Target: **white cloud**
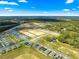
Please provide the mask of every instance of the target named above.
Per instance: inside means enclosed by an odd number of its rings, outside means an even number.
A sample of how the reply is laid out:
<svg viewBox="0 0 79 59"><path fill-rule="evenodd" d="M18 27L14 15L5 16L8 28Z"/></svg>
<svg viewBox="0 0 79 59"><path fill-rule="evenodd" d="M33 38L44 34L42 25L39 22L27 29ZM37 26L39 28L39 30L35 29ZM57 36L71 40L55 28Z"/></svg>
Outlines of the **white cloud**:
<svg viewBox="0 0 79 59"><path fill-rule="evenodd" d="M0 14L0 16L79 16L79 13L74 13L76 14L72 13L68 13L70 12L66 13L52 13L46 14L34 13L36 14L32 13L31 14L29 13L24 14L22 13L16 13L12 12L14 13L5 13L7 14L4 13Z"/></svg>
<svg viewBox="0 0 79 59"><path fill-rule="evenodd" d="M66 3L69 4L74 2L74 0L67 0Z"/></svg>
<svg viewBox="0 0 79 59"><path fill-rule="evenodd" d="M25 3L29 1L25 0L19 0L19 2L22 2Z"/></svg>
<svg viewBox="0 0 79 59"><path fill-rule="evenodd" d="M11 5L19 5L17 3L13 2L4 1L0 1L0 4Z"/></svg>
<svg viewBox="0 0 79 59"><path fill-rule="evenodd" d="M11 12L14 10L11 8L4 8L4 10Z"/></svg>
<svg viewBox="0 0 79 59"><path fill-rule="evenodd" d="M6 10L12 9L10 8L3 8Z"/></svg>
<svg viewBox="0 0 79 59"><path fill-rule="evenodd" d="M50 13L48 12L42 12L45 13Z"/></svg>
<svg viewBox="0 0 79 59"><path fill-rule="evenodd" d="M7 11L11 12L14 10L11 9Z"/></svg>
<svg viewBox="0 0 79 59"><path fill-rule="evenodd" d="M63 11L70 11L70 9L63 9Z"/></svg>

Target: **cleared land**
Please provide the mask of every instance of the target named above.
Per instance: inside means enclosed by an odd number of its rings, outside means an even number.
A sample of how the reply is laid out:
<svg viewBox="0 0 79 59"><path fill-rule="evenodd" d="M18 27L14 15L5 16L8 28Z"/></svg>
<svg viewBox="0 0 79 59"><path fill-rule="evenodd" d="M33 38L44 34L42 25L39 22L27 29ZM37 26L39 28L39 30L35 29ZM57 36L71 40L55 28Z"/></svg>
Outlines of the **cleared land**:
<svg viewBox="0 0 79 59"><path fill-rule="evenodd" d="M9 52L0 56L0 59L18 59L19 57L21 57L21 59L35 59L36 57L37 59L44 59L45 58L45 59L50 59L49 57L45 56L37 51L35 49L23 46L19 48ZM32 58L33 56L34 58ZM25 56L26 55L26 57ZM28 57L26 58L26 57ZM30 56L30 57L29 56Z"/></svg>
<svg viewBox="0 0 79 59"><path fill-rule="evenodd" d="M33 43L34 44L40 43L38 44L43 45L44 48L44 46L47 47L49 49L54 49L55 53L56 51L58 55L59 51L63 56L67 55L69 57L73 59L79 59L78 54L79 56L78 52L79 50L72 47L70 45L64 44L58 41L57 38L58 37L60 36L60 33L55 31L51 31L47 29L43 29L38 26L38 28L37 25L39 25L37 22L36 25L35 25L32 26L32 25L28 26L27 26L24 28L23 29L21 28L21 30L15 31L17 30L13 31L15 32L11 31L12 32L15 34L11 35L10 33L6 33L8 34L8 38L14 42L16 43L20 43L21 46L19 48L15 49L13 49L13 50L6 53L2 55L0 55L0 59L52 59L52 57L44 55L44 53L40 53L40 50L36 50L36 49L32 47L29 47L23 43L26 41L29 41ZM51 41L53 42L49 42L51 38L52 40L55 36L56 41L55 42ZM21 43L19 42L21 41L17 39L22 39ZM40 22L41 26L45 24L43 23L42 25ZM27 36L31 38L24 37ZM37 27L34 28L33 26L35 26ZM25 27L23 25L21 27ZM16 36L18 37L20 38L16 38ZM19 30L20 28L20 27L18 28ZM48 38L49 35L50 38ZM32 28L29 27L31 26ZM19 32L19 37L18 35ZM25 23L24 25L26 25Z"/></svg>
<svg viewBox="0 0 79 59"><path fill-rule="evenodd" d="M48 35L46 34L54 36L59 36L61 34L47 30L43 29L30 29L26 30L28 29L25 29L18 31L24 34L30 36L28 37L36 38L37 36Z"/></svg>

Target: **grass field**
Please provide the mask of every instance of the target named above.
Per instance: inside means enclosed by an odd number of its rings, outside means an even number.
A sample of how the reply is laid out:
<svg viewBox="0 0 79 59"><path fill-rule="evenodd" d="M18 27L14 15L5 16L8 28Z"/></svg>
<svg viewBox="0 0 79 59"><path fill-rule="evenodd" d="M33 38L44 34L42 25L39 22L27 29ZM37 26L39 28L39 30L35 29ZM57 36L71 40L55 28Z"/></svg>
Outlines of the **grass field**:
<svg viewBox="0 0 79 59"><path fill-rule="evenodd" d="M28 47L27 47L23 45L23 46L19 48L12 51L8 52L7 53L0 56L0 59L52 59L49 57L44 55L32 48Z"/></svg>

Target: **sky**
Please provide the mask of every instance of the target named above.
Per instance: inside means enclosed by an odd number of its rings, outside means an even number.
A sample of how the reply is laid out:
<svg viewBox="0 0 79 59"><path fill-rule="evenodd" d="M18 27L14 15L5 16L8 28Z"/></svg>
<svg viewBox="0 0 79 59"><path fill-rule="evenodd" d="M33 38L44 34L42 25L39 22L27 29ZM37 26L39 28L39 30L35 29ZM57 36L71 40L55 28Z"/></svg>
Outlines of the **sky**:
<svg viewBox="0 0 79 59"><path fill-rule="evenodd" d="M79 16L79 0L0 0L0 16Z"/></svg>

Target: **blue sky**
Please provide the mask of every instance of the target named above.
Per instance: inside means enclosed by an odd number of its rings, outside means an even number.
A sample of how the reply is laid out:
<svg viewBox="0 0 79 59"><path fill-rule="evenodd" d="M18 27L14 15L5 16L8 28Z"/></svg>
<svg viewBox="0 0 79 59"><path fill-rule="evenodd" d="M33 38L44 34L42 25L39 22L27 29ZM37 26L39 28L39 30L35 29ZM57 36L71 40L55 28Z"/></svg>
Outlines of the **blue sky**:
<svg viewBox="0 0 79 59"><path fill-rule="evenodd" d="M79 0L0 0L0 16L12 16L10 15L15 16L79 16Z"/></svg>

